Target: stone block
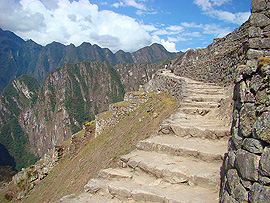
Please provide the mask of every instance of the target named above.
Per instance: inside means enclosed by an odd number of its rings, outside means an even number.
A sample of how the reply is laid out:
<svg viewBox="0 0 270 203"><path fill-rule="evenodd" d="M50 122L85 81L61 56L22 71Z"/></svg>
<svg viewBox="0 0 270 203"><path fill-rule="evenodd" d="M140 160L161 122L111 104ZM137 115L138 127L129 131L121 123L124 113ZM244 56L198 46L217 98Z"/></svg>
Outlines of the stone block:
<svg viewBox="0 0 270 203"><path fill-rule="evenodd" d="M257 65L253 64L255 65L247 66L247 67L243 69L243 74L244 78L246 78L250 76L255 73L256 73L257 69ZM260 57L263 56L264 51L263 53L263 51L259 51L251 49L249 49L249 51L253 51L254 53L254 51L258 53L260 53Z"/></svg>
<svg viewBox="0 0 270 203"><path fill-rule="evenodd" d="M252 132L252 136L255 138L259 139L268 143L270 143L270 112L263 112L261 116L257 119L253 127Z"/></svg>
<svg viewBox="0 0 270 203"><path fill-rule="evenodd" d="M233 197L228 194L229 193L225 191L223 195L222 193L222 196L220 200L221 203L237 203L237 202Z"/></svg>
<svg viewBox="0 0 270 203"><path fill-rule="evenodd" d="M234 88L234 94L233 99L239 101L240 103L249 102L255 102L255 97L253 93L250 90L248 86L245 81L241 81L237 83ZM251 70L250 69L246 71L245 75L251 74ZM250 73L247 73L248 72Z"/></svg>
<svg viewBox="0 0 270 203"><path fill-rule="evenodd" d="M261 38L250 38L249 41L249 47L253 49L261 49L262 47L262 43Z"/></svg>
<svg viewBox="0 0 270 203"><path fill-rule="evenodd" d="M85 192L88 192L93 194L96 193L105 187L106 184L102 181L99 179L91 179L84 187Z"/></svg>
<svg viewBox="0 0 270 203"><path fill-rule="evenodd" d="M254 13L259 12L265 10L266 10L267 6L266 2L264 1L266 0L252 0L251 5L251 12Z"/></svg>
<svg viewBox="0 0 270 203"><path fill-rule="evenodd" d="M261 50L249 49L247 53L247 57L249 60L256 59L257 59L263 56L264 55L264 51ZM254 65L255 67L257 66L255 65Z"/></svg>
<svg viewBox="0 0 270 203"><path fill-rule="evenodd" d="M252 153L259 154L263 153L263 143L260 141L256 139L252 138L248 138L244 139L243 145L243 149L244 149Z"/></svg>
<svg viewBox="0 0 270 203"><path fill-rule="evenodd" d="M232 197L238 201L239 202L248 202L248 193L246 189L240 184L238 185L237 185L233 191Z"/></svg>
<svg viewBox="0 0 270 203"><path fill-rule="evenodd" d="M265 176L259 175L259 177L258 181L261 185L265 185L270 186L270 178Z"/></svg>
<svg viewBox="0 0 270 203"><path fill-rule="evenodd" d="M236 168L240 174L240 176L244 179L250 180L253 181L257 181L258 179L258 171L260 158L261 157L256 155L241 149L239 149L236 153L236 157L235 164Z"/></svg>
<svg viewBox="0 0 270 203"><path fill-rule="evenodd" d="M244 188L245 186L246 189L250 189L251 185L252 187L252 182L250 181L241 179L241 182Z"/></svg>
<svg viewBox="0 0 270 203"><path fill-rule="evenodd" d="M228 169L230 168L234 168L235 162L235 157L236 157L234 152L233 151L229 151L228 154L227 158L228 160L228 164L227 162L228 166L227 165Z"/></svg>
<svg viewBox="0 0 270 203"><path fill-rule="evenodd" d="M239 136L238 133L239 132L238 128L232 128L232 133L231 142L234 148L232 149L237 150L242 148L243 138L244 137Z"/></svg>
<svg viewBox="0 0 270 203"><path fill-rule="evenodd" d="M265 147L264 151L261 157L260 164L260 169L259 169L261 174L266 176L270 177L270 146L266 147Z"/></svg>
<svg viewBox="0 0 270 203"><path fill-rule="evenodd" d="M267 37L269 37L270 35L270 25L266 26L263 30L263 35Z"/></svg>
<svg viewBox="0 0 270 203"><path fill-rule="evenodd" d="M239 130L242 136L247 137L249 137L250 136L252 132L252 128L256 120L255 109L256 109L255 104L251 103L245 103L241 109L240 111L240 115Z"/></svg>
<svg viewBox="0 0 270 203"><path fill-rule="evenodd" d="M249 38L263 37L263 30L261 28L253 26L251 26L251 28L250 26L248 30Z"/></svg>
<svg viewBox="0 0 270 203"><path fill-rule="evenodd" d="M265 14L261 13L252 13L249 19L250 20L250 24L253 26L263 28L269 25L270 25L270 20Z"/></svg>
<svg viewBox="0 0 270 203"><path fill-rule="evenodd" d="M257 92L261 86L263 81L263 79L260 75L256 74L255 76L254 74L251 80L250 86L250 90L254 92Z"/></svg>
<svg viewBox="0 0 270 203"><path fill-rule="evenodd" d="M261 48L265 49L269 49L270 47L270 38L268 37L266 38L262 38L261 41L262 44Z"/></svg>
<svg viewBox="0 0 270 203"><path fill-rule="evenodd" d="M226 184L228 192L231 194L233 194L234 189L235 191L236 185L237 187L240 183L240 177L239 177L236 169L231 169L227 171L227 176L226 174L227 180Z"/></svg>
<svg viewBox="0 0 270 203"><path fill-rule="evenodd" d="M269 62L268 64L264 64L261 68L261 72L262 72L264 76L269 75L270 75L270 67Z"/></svg>
<svg viewBox="0 0 270 203"><path fill-rule="evenodd" d="M268 187L263 186L258 183L254 183L250 190L249 195L249 202L252 203L269 203L270 201L270 188Z"/></svg>

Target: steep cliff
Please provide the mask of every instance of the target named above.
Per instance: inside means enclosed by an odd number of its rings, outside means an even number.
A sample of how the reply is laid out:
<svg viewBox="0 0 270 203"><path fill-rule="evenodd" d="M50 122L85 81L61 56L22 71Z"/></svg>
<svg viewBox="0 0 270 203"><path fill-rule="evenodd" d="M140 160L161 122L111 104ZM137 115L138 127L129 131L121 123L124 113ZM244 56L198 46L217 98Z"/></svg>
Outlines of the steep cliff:
<svg viewBox="0 0 270 203"><path fill-rule="evenodd" d="M159 69L163 67L164 67L164 63L166 63L166 61L158 63L124 63L117 65L114 66L114 69L117 71L120 76L121 83L122 83L124 87L126 92L131 91L136 91L138 90L140 85L146 84L152 77L153 73L154 73Z"/></svg>
<svg viewBox="0 0 270 203"><path fill-rule="evenodd" d="M115 70L105 62L101 64L97 62L82 62L75 64L67 64L57 69L48 75L41 86L36 101L22 112L20 119L20 123L27 134L28 134L31 148L33 152L37 152L41 156L54 146L71 137L72 134L80 130L83 122L94 119L94 115L107 109L109 104L123 99L124 89L121 83L119 76Z"/></svg>
<svg viewBox="0 0 270 203"><path fill-rule="evenodd" d="M15 163L13 166L18 170L25 166L35 162L38 158L29 152L29 143L28 136L23 130L19 124L17 119L23 110L30 105L32 101L36 99L39 86L36 79L26 75L22 75L22 76L15 80L6 87L1 94L0 107L0 143L7 149L9 153L14 159ZM1 152L1 157L4 156Z"/></svg>

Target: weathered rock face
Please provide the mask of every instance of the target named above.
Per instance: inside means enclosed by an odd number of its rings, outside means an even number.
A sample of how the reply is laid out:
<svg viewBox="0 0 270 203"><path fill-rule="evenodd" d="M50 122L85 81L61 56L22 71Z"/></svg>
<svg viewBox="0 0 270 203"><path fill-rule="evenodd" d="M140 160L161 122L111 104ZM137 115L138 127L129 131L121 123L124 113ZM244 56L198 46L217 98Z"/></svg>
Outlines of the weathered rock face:
<svg viewBox="0 0 270 203"><path fill-rule="evenodd" d="M83 62L76 64L67 64L51 73L45 80L42 85L39 92L38 97L35 103L27 108L23 111L19 120L21 125L29 137L31 149L36 152L41 156L54 146L71 137L72 134L80 130L83 122L93 120L95 114L103 111L108 108L109 104L114 102L121 101L124 95L124 90L116 71L106 63L101 64L97 62Z"/></svg>
<svg viewBox="0 0 270 203"><path fill-rule="evenodd" d="M145 84L149 81L154 73L162 67L165 65L161 62L159 63L124 63L117 65L114 66L114 68L118 73L120 76L121 83L122 83L124 87L126 92L131 91L138 91L140 85Z"/></svg>
<svg viewBox="0 0 270 203"><path fill-rule="evenodd" d="M268 202L270 201L270 161L270 133L269 118L270 112L268 96L269 80L270 74L263 71L270 68L270 60L261 58L258 64L254 64L250 66L241 66L238 70L239 74L236 79L234 95L234 101L235 99L232 127L231 130L232 136L229 142L229 152L226 154L223 166L222 177L221 190L220 192L221 202L233 201Z"/></svg>
<svg viewBox="0 0 270 203"><path fill-rule="evenodd" d="M23 75L18 78L8 85L6 87L1 94L0 103L0 143L7 149L9 154L14 158L9 161L15 161L16 164L12 165L15 169L19 170L27 164L33 163L37 160L35 156L29 152L29 147L28 136L24 132L18 122L17 118L24 109L36 98L38 93L39 85L36 79L27 75ZM5 157L5 153L3 155L1 150L0 155L1 157Z"/></svg>

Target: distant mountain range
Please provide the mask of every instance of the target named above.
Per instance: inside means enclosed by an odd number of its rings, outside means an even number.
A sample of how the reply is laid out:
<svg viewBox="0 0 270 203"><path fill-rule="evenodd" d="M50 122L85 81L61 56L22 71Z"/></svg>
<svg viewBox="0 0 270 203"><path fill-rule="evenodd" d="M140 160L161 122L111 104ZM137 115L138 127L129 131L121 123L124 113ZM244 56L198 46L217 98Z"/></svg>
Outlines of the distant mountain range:
<svg viewBox="0 0 270 203"><path fill-rule="evenodd" d="M25 41L20 37L9 31L5 31L0 28L0 62L1 66L0 71L0 93L5 86L16 78L23 74L35 77L40 84L48 74L48 73L61 66L67 63L77 63L83 61L90 61L88 62L96 61L101 63L105 61L112 66L123 63L142 63L147 62L154 63L173 58L182 54L182 52L174 53L168 52L161 44L153 44L150 46L145 47L135 52L131 53L125 52L121 50L115 53L115 54L107 48L101 48L97 45L92 45L86 42L82 43L80 46L76 47L72 44L68 45L67 46L57 42L53 42L45 46L40 45L31 40Z"/></svg>

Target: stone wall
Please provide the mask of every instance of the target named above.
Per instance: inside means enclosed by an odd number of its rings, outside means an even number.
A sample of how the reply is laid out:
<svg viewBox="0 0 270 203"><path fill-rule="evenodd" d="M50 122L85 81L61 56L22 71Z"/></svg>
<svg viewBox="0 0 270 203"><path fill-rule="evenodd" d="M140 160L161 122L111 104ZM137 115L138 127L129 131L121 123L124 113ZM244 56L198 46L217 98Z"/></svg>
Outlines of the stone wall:
<svg viewBox="0 0 270 203"><path fill-rule="evenodd" d="M270 86L269 82L270 76L270 58L262 58L256 63L253 60L253 65L240 66L238 69L238 74L236 78L234 92L234 102L233 119L231 131L232 136L229 141L228 152L225 156L224 163L222 167L221 176L220 202L270 202L270 117Z"/></svg>
<svg viewBox="0 0 270 203"><path fill-rule="evenodd" d="M152 78L143 89L147 92L154 92L156 93L161 92L168 93L172 96L177 100L180 105L184 97L184 89L185 83L184 79L181 79L180 77L173 74L167 73L170 71L166 70L158 70L154 75L153 73Z"/></svg>
<svg viewBox="0 0 270 203"><path fill-rule="evenodd" d="M235 71L238 65L246 64L246 55L248 48L248 34L249 22L246 22L241 26L233 31L233 32L222 38L214 39L213 43L205 48L199 48L194 50L190 49L183 55L172 62L170 69L173 69L174 73L179 76L186 77L196 80L200 81L205 82L215 83L222 86L227 86L233 83L233 79L235 76Z"/></svg>
<svg viewBox="0 0 270 203"><path fill-rule="evenodd" d="M27 195L29 192L31 190L43 179L47 176L61 157L63 148L59 147L55 147L54 149L49 152L50 153L43 155L45 156L33 165L27 168L22 170L12 177L12 181L11 184L17 185L18 191L16 199L18 200L22 200L23 198L27 198Z"/></svg>
<svg viewBox="0 0 270 203"><path fill-rule="evenodd" d="M270 4L269 0L253 0L251 5L251 9L252 13L249 19L249 22L250 26L248 29L249 45L249 49L247 53L248 64L251 64L259 58L264 56L269 58L270 54L270 50L269 52L270 44Z"/></svg>
<svg viewBox="0 0 270 203"><path fill-rule="evenodd" d="M130 113L135 110L139 107L144 103L148 101L151 97L151 95L144 92L130 92L125 94L123 102L112 104L109 105L109 111L104 112L100 114L96 115L95 119L96 123L95 136L97 136L103 132L106 129L112 126L113 126L123 119Z"/></svg>

